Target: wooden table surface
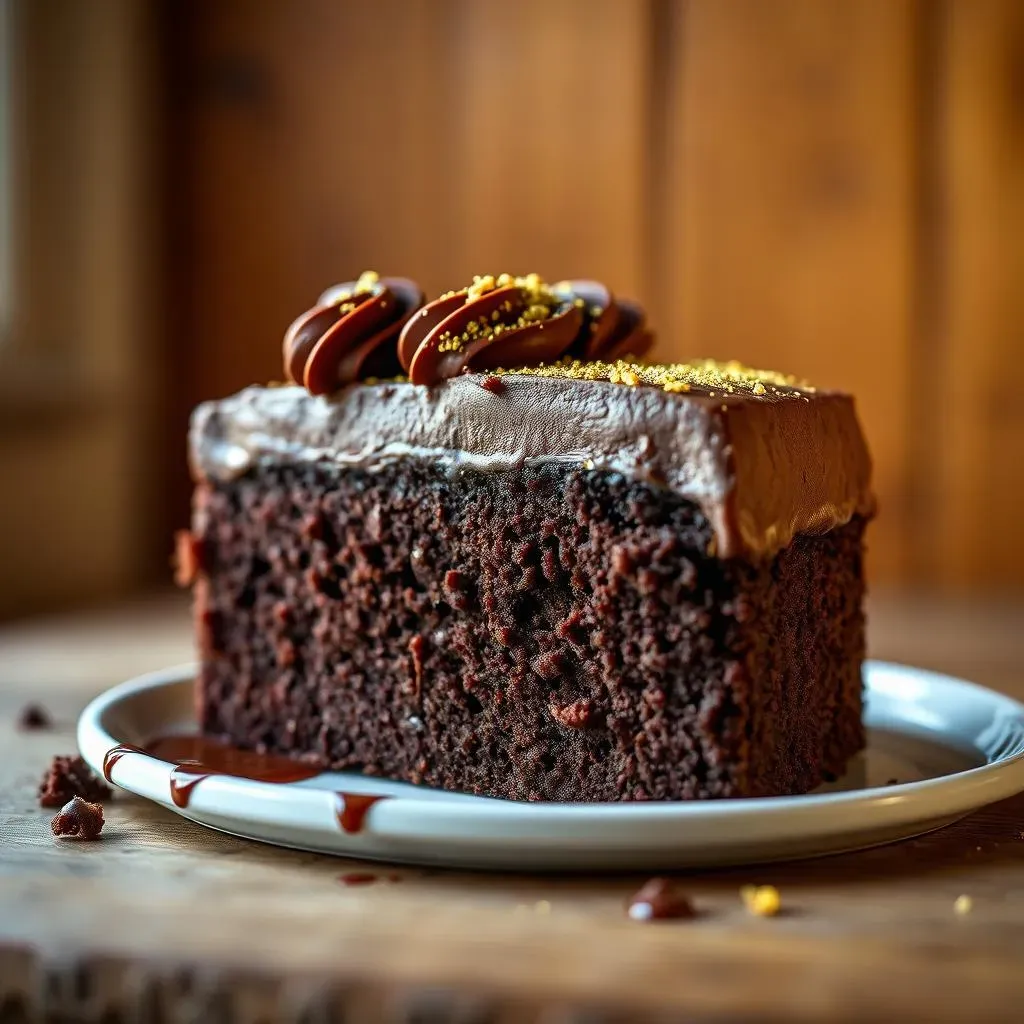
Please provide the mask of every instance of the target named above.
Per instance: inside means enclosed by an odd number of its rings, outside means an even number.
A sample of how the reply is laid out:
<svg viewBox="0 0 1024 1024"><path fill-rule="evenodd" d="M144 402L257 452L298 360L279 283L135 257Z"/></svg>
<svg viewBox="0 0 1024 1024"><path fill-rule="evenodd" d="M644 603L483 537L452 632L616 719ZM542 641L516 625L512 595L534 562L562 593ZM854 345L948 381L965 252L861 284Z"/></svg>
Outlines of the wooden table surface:
<svg viewBox="0 0 1024 1024"><path fill-rule="evenodd" d="M513 876L398 868L400 880L355 887L342 885L338 876L360 866L353 861L289 852L213 833L125 793L108 805L104 836L96 843L57 843L49 833L50 816L35 804L35 787L52 754L73 752L75 716L90 697L129 675L191 659L187 612L181 600L161 597L110 612L0 628L0 1020L449 1021L794 1020L1024 1020L1024 794L923 838L865 852L760 868L680 874L677 879L705 913L698 920L640 925L624 916L624 902L646 876ZM1024 602L877 597L871 605L871 654L959 674L1024 698ZM748 882L776 884L788 913L772 919L755 919L744 910L737 891ZM42 702L57 718L54 730L25 734L14 729L16 714L29 699ZM953 903L960 894L971 896L972 912L958 916Z"/></svg>

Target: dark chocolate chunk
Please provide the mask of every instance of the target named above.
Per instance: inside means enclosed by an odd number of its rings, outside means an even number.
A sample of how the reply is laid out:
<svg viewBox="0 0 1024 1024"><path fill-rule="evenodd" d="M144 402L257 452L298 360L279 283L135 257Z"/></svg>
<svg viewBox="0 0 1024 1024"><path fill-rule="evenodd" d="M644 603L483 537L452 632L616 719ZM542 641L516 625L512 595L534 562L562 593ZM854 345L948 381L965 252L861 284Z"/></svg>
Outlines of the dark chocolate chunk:
<svg viewBox="0 0 1024 1024"><path fill-rule="evenodd" d="M641 921L694 918L697 913L691 900L666 878L651 878L631 899L626 910L631 919Z"/></svg>

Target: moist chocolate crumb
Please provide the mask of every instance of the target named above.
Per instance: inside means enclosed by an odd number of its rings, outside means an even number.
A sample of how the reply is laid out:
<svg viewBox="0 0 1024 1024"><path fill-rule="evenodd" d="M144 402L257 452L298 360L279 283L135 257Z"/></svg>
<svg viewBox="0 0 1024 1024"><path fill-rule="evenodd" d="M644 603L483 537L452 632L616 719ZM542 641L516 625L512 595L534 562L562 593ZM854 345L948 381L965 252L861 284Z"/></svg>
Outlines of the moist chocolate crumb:
<svg viewBox="0 0 1024 1024"><path fill-rule="evenodd" d="M38 794L41 807L61 807L76 796L91 802L101 802L111 798L112 790L102 780L95 776L85 761L79 756L56 756L53 760L47 772L41 781Z"/></svg>
<svg viewBox="0 0 1024 1024"><path fill-rule="evenodd" d="M706 799L803 793L818 787L826 770L839 775L862 745L861 519L820 536L800 535L769 563L707 558L712 528L696 505L651 486L568 465L525 466L517 471L454 473L445 465L410 457L369 472L324 464L266 464L233 480L211 481L197 494L196 530L210 567L197 597L196 628L201 663L197 702L201 730L240 746L396 779L506 799L587 802ZM304 521L316 515L322 539L312 543L301 533Z"/></svg>
<svg viewBox="0 0 1024 1024"><path fill-rule="evenodd" d="M105 823L102 807L97 803L91 803L76 795L63 806L61 810L51 821L51 829L55 837L89 840L97 839Z"/></svg>
<svg viewBox="0 0 1024 1024"><path fill-rule="evenodd" d="M643 921L670 919L688 919L698 915L691 900L668 880L664 878L651 878L631 899L627 908L628 916L634 920Z"/></svg>
<svg viewBox="0 0 1024 1024"><path fill-rule="evenodd" d="M49 729L52 725L52 720L49 714L40 704L31 703L24 706L19 714L17 721L17 729L24 731L33 731Z"/></svg>

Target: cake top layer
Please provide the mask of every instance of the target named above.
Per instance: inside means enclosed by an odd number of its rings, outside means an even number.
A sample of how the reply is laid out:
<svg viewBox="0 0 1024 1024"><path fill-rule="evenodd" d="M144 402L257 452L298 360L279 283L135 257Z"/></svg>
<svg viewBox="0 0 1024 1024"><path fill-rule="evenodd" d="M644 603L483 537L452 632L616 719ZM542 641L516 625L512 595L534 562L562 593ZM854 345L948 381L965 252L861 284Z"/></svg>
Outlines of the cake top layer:
<svg viewBox="0 0 1024 1024"><path fill-rule="evenodd" d="M372 469L394 459L421 457L443 460L456 470L496 471L539 462L560 462L623 475L668 489L697 504L711 522L720 557L770 557L799 533L822 533L875 509L870 487L871 464L850 395L818 391L779 374L711 362L663 365L565 358L552 364L486 373L463 373L429 386L401 381L365 381L318 395L298 386L251 387L231 397L199 406L193 417L190 456L196 478L230 479L266 462L321 462Z"/></svg>

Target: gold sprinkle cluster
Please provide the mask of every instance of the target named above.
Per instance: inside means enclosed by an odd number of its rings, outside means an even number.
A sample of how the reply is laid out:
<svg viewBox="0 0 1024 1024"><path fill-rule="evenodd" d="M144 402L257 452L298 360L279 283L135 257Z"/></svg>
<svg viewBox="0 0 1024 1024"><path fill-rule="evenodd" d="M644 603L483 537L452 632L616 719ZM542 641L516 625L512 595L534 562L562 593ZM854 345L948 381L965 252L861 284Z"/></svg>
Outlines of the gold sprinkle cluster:
<svg viewBox="0 0 1024 1024"><path fill-rule="evenodd" d="M781 397L799 397L800 393L813 392L814 388L794 377L773 371L752 369L736 361L723 363L707 360L686 363L652 364L639 363L621 359L614 362L590 361L566 359L546 365L494 370L497 375L510 373L551 378L603 381L631 386L646 385L660 388L670 393L683 393L691 391L708 392L711 397L739 394Z"/></svg>
<svg viewBox="0 0 1024 1024"><path fill-rule="evenodd" d="M355 296L376 292L379 286L380 277L378 273L371 270L362 272L355 285L354 289L340 293L335 301L341 315L345 315L355 309L357 304L351 301Z"/></svg>
<svg viewBox="0 0 1024 1024"><path fill-rule="evenodd" d="M496 276L490 275L475 276L472 283L465 291L467 303L475 301L484 295L495 290L515 286L523 292L526 307L514 322L507 324L499 322L502 312L509 315L513 308L511 301L507 300L503 303L502 308L491 313L489 318L483 315L468 324L461 334L453 335L449 332L442 332L438 348L440 352L461 351L466 344L481 340L493 340L507 332L549 319L560 300L554 290L535 273L520 277L504 273ZM458 293L449 291L441 298L448 298Z"/></svg>

